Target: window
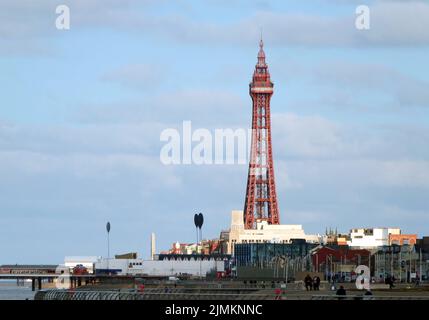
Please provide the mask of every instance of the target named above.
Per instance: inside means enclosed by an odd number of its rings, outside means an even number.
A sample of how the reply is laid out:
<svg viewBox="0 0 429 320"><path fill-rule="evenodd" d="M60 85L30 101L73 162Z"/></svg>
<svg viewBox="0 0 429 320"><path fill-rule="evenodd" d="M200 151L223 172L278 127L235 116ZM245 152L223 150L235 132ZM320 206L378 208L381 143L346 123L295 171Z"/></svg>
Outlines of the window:
<svg viewBox="0 0 429 320"><path fill-rule="evenodd" d="M365 229L364 232L365 235L373 235L373 229Z"/></svg>

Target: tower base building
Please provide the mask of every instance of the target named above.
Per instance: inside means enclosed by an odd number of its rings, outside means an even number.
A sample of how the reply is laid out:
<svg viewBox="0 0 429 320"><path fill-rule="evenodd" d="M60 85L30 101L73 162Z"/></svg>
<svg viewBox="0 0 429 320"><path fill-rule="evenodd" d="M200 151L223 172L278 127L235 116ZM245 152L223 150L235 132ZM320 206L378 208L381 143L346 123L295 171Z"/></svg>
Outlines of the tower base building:
<svg viewBox="0 0 429 320"><path fill-rule="evenodd" d="M256 220L256 229L246 229L243 219L243 211L239 210L233 210L231 214L231 223L228 237L227 254L234 254L234 245L241 243L291 243L293 239L302 239L310 243L318 243L323 244L326 240L324 236L316 235L306 235L301 225L292 225L270 224L265 220Z"/></svg>

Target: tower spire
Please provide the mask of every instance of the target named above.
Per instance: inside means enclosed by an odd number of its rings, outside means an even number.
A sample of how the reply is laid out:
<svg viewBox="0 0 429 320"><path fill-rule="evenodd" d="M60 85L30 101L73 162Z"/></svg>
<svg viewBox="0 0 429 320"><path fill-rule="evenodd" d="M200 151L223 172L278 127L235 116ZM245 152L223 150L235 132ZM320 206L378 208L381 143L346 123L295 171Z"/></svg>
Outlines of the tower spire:
<svg viewBox="0 0 429 320"><path fill-rule="evenodd" d="M261 33L261 38L259 44L259 49L260 47L258 54L258 62L257 66L266 66L265 57L265 53L263 47L264 45L262 37L262 30Z"/></svg>

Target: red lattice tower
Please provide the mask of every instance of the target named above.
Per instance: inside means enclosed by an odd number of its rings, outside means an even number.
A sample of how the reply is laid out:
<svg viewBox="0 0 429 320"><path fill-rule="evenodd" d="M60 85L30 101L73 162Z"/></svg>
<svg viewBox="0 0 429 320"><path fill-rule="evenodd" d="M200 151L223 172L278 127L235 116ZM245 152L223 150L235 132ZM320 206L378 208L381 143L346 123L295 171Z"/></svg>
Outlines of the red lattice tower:
<svg viewBox="0 0 429 320"><path fill-rule="evenodd" d="M270 224L279 224L279 213L275 185L272 151L270 108L270 100L273 93L273 84L270 79L270 74L265 59L265 54L263 48L263 42L261 38L257 62L252 81L249 86L249 92L253 102L252 125L252 132L250 158L247 187L244 212L244 224L246 229L255 229L257 221L265 220Z"/></svg>

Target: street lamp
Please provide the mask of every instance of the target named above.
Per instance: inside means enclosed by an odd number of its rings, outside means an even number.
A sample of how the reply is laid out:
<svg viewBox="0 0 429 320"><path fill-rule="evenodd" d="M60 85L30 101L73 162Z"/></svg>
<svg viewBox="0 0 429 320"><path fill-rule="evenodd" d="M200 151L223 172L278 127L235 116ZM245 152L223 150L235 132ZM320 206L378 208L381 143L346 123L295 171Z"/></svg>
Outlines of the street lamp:
<svg viewBox="0 0 429 320"><path fill-rule="evenodd" d="M201 213L194 215L194 223L196 227L197 237L197 246L198 246L199 240L202 241L202 230L201 230L204 220L203 214ZM199 234L198 232L198 227L200 230ZM200 237L199 236L200 233ZM198 238L201 238L199 239Z"/></svg>
<svg viewBox="0 0 429 320"><path fill-rule="evenodd" d="M109 274L109 268L110 252L110 239L109 235L110 235L111 226L110 222L107 222L106 226L107 236L107 247L108 253L107 266L107 270Z"/></svg>
<svg viewBox="0 0 429 320"><path fill-rule="evenodd" d="M199 216L200 215L196 214L194 216L194 222L196 229L196 233L197 239L196 241L197 247L198 249L199 235L198 231L199 223Z"/></svg>
<svg viewBox="0 0 429 320"><path fill-rule="evenodd" d="M198 248L198 227L200 230L200 236L201 246L202 244L202 227L204 220L203 214L201 213L194 215L194 223L196 227L197 235L197 250ZM202 252L200 252L200 276L202 279Z"/></svg>
<svg viewBox="0 0 429 320"><path fill-rule="evenodd" d="M199 222L200 236L200 240L202 243L202 227L204 220L203 214L201 213L198 214L199 218Z"/></svg>

